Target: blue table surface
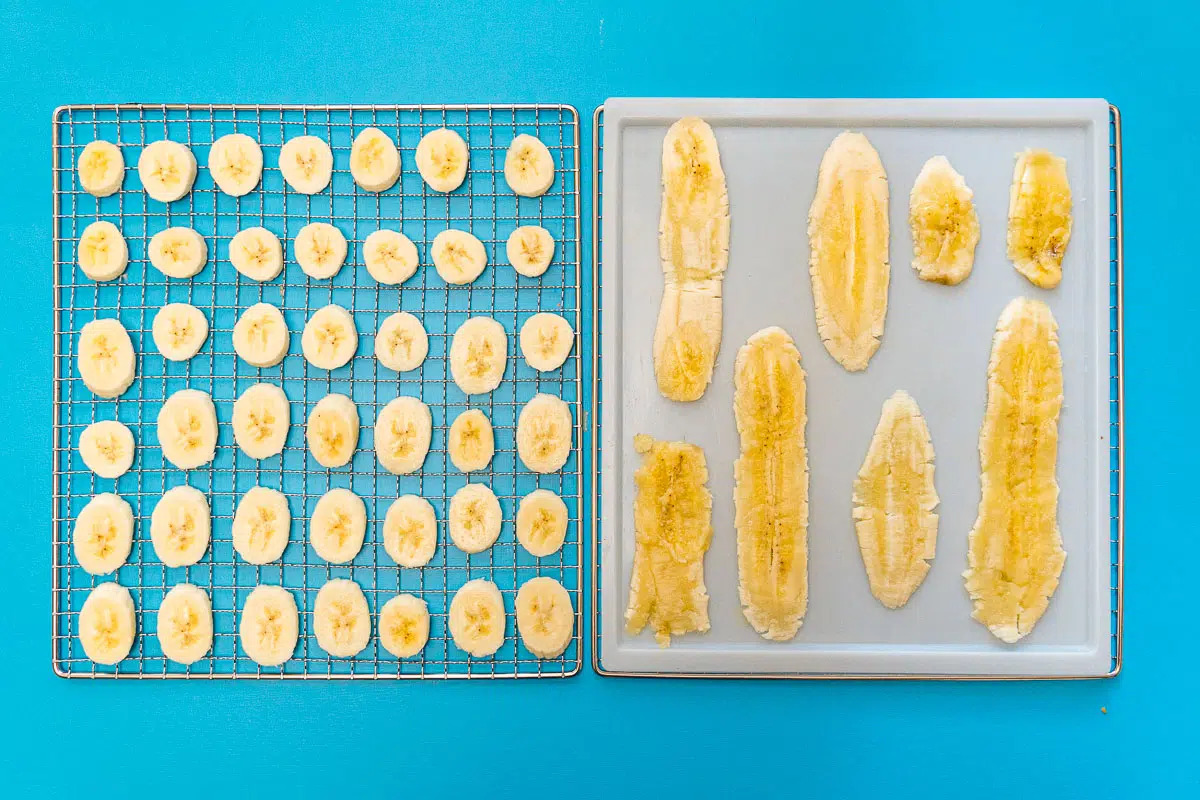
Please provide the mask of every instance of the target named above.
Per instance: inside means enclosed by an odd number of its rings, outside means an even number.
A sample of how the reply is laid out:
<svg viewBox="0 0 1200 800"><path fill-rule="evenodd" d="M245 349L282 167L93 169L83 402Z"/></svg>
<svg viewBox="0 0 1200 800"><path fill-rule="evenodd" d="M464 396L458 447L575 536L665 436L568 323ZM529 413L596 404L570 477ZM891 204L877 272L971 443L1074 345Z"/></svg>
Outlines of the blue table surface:
<svg viewBox="0 0 1200 800"><path fill-rule="evenodd" d="M92 3L2 3L0 53L2 290L0 395L8 408L0 433L0 710L0 780L9 796L144 794L161 789L189 796L318 795L430 797L515 794L850 797L884 790L891 798L934 796L941 787L974 797L1198 797L1197 721L1200 705L1191 668L1200 654L1193 575L1200 557L1193 456L1197 288L1195 232L1200 107L1192 53L1200 19L1195 3L1013 0L1005 3L787 3L774 13L749 3L585 2L564 11L555 2L263 3L213 1L185 14L164 3L116 12ZM801 96L1103 96L1120 106L1125 121L1127 424L1127 604L1124 672L1113 680L1035 683L656 681L599 678L588 669L568 681L458 683L91 682L58 680L50 669L51 367L50 112L61 103L126 101L361 102L562 101L581 109L584 174L590 174L591 111L607 97L621 95Z"/></svg>

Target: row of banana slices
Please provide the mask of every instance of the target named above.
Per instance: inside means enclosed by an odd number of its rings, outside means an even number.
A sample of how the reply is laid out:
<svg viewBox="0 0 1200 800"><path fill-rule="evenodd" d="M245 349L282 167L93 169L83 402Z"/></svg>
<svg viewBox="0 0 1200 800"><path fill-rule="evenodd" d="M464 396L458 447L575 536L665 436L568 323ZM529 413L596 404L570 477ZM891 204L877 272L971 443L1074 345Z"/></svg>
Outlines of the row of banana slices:
<svg viewBox="0 0 1200 800"><path fill-rule="evenodd" d="M168 204L190 193L198 171L197 158L187 145L164 138L146 145L138 157L137 170L143 189L150 198ZM251 136L236 133L223 136L211 144L207 166L217 188L229 196L240 197L252 192L260 183L264 164L262 148ZM450 128L439 128L424 134L415 151L416 166L425 183L434 191L446 193L459 189L465 178L470 160L469 148L460 134ZM367 127L354 137L349 158L350 174L363 191L379 193L394 187L401 174L401 157L395 141L378 127ZM329 186L335 166L331 146L317 136L304 135L288 139L279 149L278 169L290 189L308 195L320 193ZM509 187L517 196L540 197L554 184L555 162L547 146L533 135L521 134L514 137L505 155L504 176ZM125 175L125 162L120 146L104 140L94 140L84 147L77 164L79 185L95 197L107 197L121 189Z"/></svg>

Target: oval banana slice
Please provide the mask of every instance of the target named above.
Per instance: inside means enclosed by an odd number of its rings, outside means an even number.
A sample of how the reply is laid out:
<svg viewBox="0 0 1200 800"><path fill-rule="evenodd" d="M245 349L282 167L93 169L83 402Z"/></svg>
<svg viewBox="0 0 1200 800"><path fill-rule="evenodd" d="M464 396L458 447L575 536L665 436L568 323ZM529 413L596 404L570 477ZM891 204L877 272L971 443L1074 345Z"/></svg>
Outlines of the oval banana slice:
<svg viewBox="0 0 1200 800"><path fill-rule="evenodd" d="M290 427L290 404L286 395L279 386L266 383L257 383L247 388L233 404L232 425L235 442L248 457L256 459L265 459L282 453Z"/></svg>
<svg viewBox="0 0 1200 800"><path fill-rule="evenodd" d="M202 311L194 306L184 303L170 303L161 308L155 315L152 325L152 337L158 350L166 359L179 362L189 360L197 354L207 339L209 328L207 320Z"/></svg>
<svg viewBox="0 0 1200 800"><path fill-rule="evenodd" d="M520 502L516 516L515 529L517 541L532 555L540 558L554 554L561 548L565 540L569 518L568 510L563 500L554 492L544 489L537 489L524 497Z"/></svg>
<svg viewBox="0 0 1200 800"><path fill-rule="evenodd" d="M358 555L364 540L366 528L366 508L362 499L348 489L336 488L326 493L318 500L309 522L309 538L314 549L321 558L333 564L349 563Z"/></svg>
<svg viewBox="0 0 1200 800"><path fill-rule="evenodd" d="M319 137L308 135L291 138L281 147L279 159L279 169L286 183L294 190L303 194L315 194L321 192L328 186L332 176L333 162L332 152L328 144Z"/></svg>
<svg viewBox="0 0 1200 800"><path fill-rule="evenodd" d="M1062 262L1072 231L1072 196L1066 168L1066 160L1046 150L1028 149L1018 155L1011 186L1007 238L1007 255L1018 271L1036 286L1045 289L1055 288L1062 279Z"/></svg>
<svg viewBox="0 0 1200 800"><path fill-rule="evenodd" d="M310 364L321 369L332 370L342 367L352 359L357 349L358 337L353 318L345 308L331 304L316 311L306 324L302 334L301 344L303 354Z"/></svg>
<svg viewBox="0 0 1200 800"><path fill-rule="evenodd" d="M98 585L90 592L79 613L78 632L80 642L88 658L97 664L114 665L129 655L137 632L136 612L133 599L127 588L110 582Z"/></svg>
<svg viewBox="0 0 1200 800"><path fill-rule="evenodd" d="M464 473L486 469L495 453L493 428L484 412L477 409L470 409L458 415L451 426L448 438L448 450L450 459L456 468Z"/></svg>
<svg viewBox="0 0 1200 800"><path fill-rule="evenodd" d="M327 223L317 222L303 226L293 241L294 257L304 273L315 279L326 279L334 277L343 266L347 253L348 246L344 234L335 226Z"/></svg>
<svg viewBox="0 0 1200 800"><path fill-rule="evenodd" d="M446 128L441 128L426 133L420 140L416 149L415 159L418 170L424 180L435 192L452 192L461 185L465 177L469 161L469 154L467 144L457 132Z"/></svg>
<svg viewBox="0 0 1200 800"><path fill-rule="evenodd" d="M194 469L212 461L214 457L218 431L215 409L211 396L204 392L192 389L183 389L172 394L161 407L157 419L157 433L163 457L178 468L184 470Z"/></svg>
<svg viewBox="0 0 1200 800"><path fill-rule="evenodd" d="M526 648L538 658L547 659L557 658L566 650L573 636L575 625L575 614L570 596L566 589L554 578L542 576L533 578L525 582L518 591L515 604L517 626L520 637Z"/></svg>
<svg viewBox="0 0 1200 800"><path fill-rule="evenodd" d="M412 397L397 397L387 403L377 416L374 432L374 442L379 464L393 474L408 474L420 469L426 458L430 445L432 430L432 418L428 406L419 399Z"/></svg>
<svg viewBox="0 0 1200 800"><path fill-rule="evenodd" d="M77 367L84 384L97 396L110 399L118 397L125 392L134 381L136 369L136 359L131 340L124 326L117 319L97 319L85 324L80 333L77 352Z"/></svg>
<svg viewBox="0 0 1200 800"><path fill-rule="evenodd" d="M492 546L499 536L502 522L502 510L496 497L488 486L481 484L467 484L458 490L451 499L448 514L448 526L450 538L459 549L469 554L481 552Z"/></svg>
<svg viewBox="0 0 1200 800"><path fill-rule="evenodd" d="M307 425L307 440L310 451L317 462L328 469L345 466L352 458L358 443L360 427L360 419L356 406L349 397L339 394L330 394L319 400L310 413Z"/></svg>
<svg viewBox="0 0 1200 800"><path fill-rule="evenodd" d="M473 656L479 658L493 655L504 642L506 619L503 598L498 588L492 581L476 579L467 582L456 592L451 602L448 618L448 624L455 646Z"/></svg>
<svg viewBox="0 0 1200 800"><path fill-rule="evenodd" d="M299 617L296 603L292 593L278 586L258 585L250 592L244 603L239 624L239 640L246 655L261 666L273 667L281 665L291 658L295 650L299 629Z"/></svg>
<svg viewBox="0 0 1200 800"><path fill-rule="evenodd" d="M506 244L506 256L517 273L526 277L538 277L545 273L553 259L556 244L548 230L540 226L522 226L515 229L508 238Z"/></svg>
<svg viewBox="0 0 1200 800"><path fill-rule="evenodd" d="M134 521L132 509L127 501L112 493L105 493L94 496L79 513L72 531L73 552L81 567L91 575L100 575L114 572L126 563L131 550Z"/></svg>
<svg viewBox="0 0 1200 800"><path fill-rule="evenodd" d="M207 497L201 491L189 486L177 486L167 491L154 507L151 518L151 540L156 556L168 567L188 566L199 562L208 548L211 537L211 512Z"/></svg>
<svg viewBox="0 0 1200 800"><path fill-rule="evenodd" d="M252 366L262 368L272 367L280 363L286 355L290 345L290 334L281 311L276 307L267 303L258 303L244 310L234 327L232 337L234 349L238 356Z"/></svg>
<svg viewBox="0 0 1200 800"><path fill-rule="evenodd" d="M385 551L398 565L405 567L422 567L431 560L436 550L437 540L437 523L433 506L424 498L414 495L404 495L395 500L389 508L384 521L383 540Z"/></svg>
<svg viewBox="0 0 1200 800"><path fill-rule="evenodd" d="M398 658L407 658L417 655L426 646L429 635L429 611L425 601L411 594L405 593L391 598L381 609L378 622L380 643L387 651Z"/></svg>
<svg viewBox="0 0 1200 800"><path fill-rule="evenodd" d="M159 232L152 237L148 247L148 256L150 263L166 277L180 279L190 278L199 273L207 262L207 244L196 230L186 227L172 227Z"/></svg>
<svg viewBox="0 0 1200 800"><path fill-rule="evenodd" d="M945 157L939 155L931 158L925 163L915 182L910 194L909 221L913 239L913 267L922 280L951 285L961 283L970 273L973 266L975 250L980 238L980 229L972 192L962 175L956 171Z"/></svg>
<svg viewBox="0 0 1200 800"><path fill-rule="evenodd" d="M483 271L487 264L487 255L483 243L470 232L453 229L449 229L438 233L430 247L430 254L439 275L447 284L461 285L473 282Z"/></svg>
<svg viewBox="0 0 1200 800"><path fill-rule="evenodd" d="M345 579L333 579L326 582L318 592L314 605L313 620L314 630L319 646L332 656L342 658L353 658L367 646L371 632L370 610L362 589L354 581Z"/></svg>
<svg viewBox="0 0 1200 800"><path fill-rule="evenodd" d="M502 325L492 318L480 316L467 319L454 334L449 355L451 373L456 384L464 393L470 395L492 392L501 382L507 364L507 336Z"/></svg>
<svg viewBox="0 0 1200 800"><path fill-rule="evenodd" d="M538 139L527 134L521 134L514 137L506 154L504 170L505 179L514 193L527 197L537 197L543 195L553 183L555 168L554 160L548 148Z"/></svg>
<svg viewBox="0 0 1200 800"><path fill-rule="evenodd" d="M124 178L125 166L121 150L113 143L103 140L94 140L84 147L78 162L78 173L80 186L87 192L99 198L110 196L120 189Z"/></svg>
<svg viewBox="0 0 1200 800"><path fill-rule="evenodd" d="M378 282L385 285L400 285L413 276L419 265L418 251L411 239L399 231L380 229L368 235L362 246L362 257L369 274Z"/></svg>
<svg viewBox="0 0 1200 800"><path fill-rule="evenodd" d="M157 613L157 637L164 656L180 664L189 665L205 657L211 648L213 639L213 620L211 602L207 593L195 585L185 583L174 586L165 595Z"/></svg>
<svg viewBox="0 0 1200 800"><path fill-rule="evenodd" d="M155 200L166 203L175 201L186 195L191 189L197 173L197 162L191 150L182 144L165 139L150 143L143 149L138 161L138 174L146 194Z"/></svg>
<svg viewBox="0 0 1200 800"><path fill-rule="evenodd" d="M77 257L79 267L88 278L98 282L114 280L124 274L128 264L128 245L117 226L107 221L97 221L88 225L81 234L78 244Z"/></svg>
<svg viewBox="0 0 1200 800"><path fill-rule="evenodd" d="M523 356L530 367L541 372L553 371L562 366L573 348L575 337L574 331L568 320L557 314L543 312L535 314L525 321L521 329L519 340Z"/></svg>
<svg viewBox="0 0 1200 800"><path fill-rule="evenodd" d="M208 169L219 189L226 194L235 197L241 197L252 191L259 183L262 174L263 158L261 147L253 138L245 134L233 133L218 138L211 146L208 161Z"/></svg>
<svg viewBox="0 0 1200 800"><path fill-rule="evenodd" d="M127 426L115 420L105 420L90 424L81 434L78 448L80 456L86 467L101 478L115 479L126 473L132 465L136 448L133 434Z"/></svg>
<svg viewBox="0 0 1200 800"><path fill-rule="evenodd" d="M279 275L283 268L283 250L278 236L264 227L251 227L237 232L230 240L228 254L229 260L238 272L247 278L261 282L271 281Z"/></svg>
<svg viewBox="0 0 1200 800"><path fill-rule="evenodd" d="M532 471L545 474L556 472L564 466L572 450L574 430L569 406L559 398L545 394L538 394L525 405L518 418L516 437L518 454L526 467Z"/></svg>
<svg viewBox="0 0 1200 800"><path fill-rule="evenodd" d="M356 136L352 145L350 157L350 170L353 178L360 188L370 192L383 192L395 185L400 173L400 156L395 144L389 136L380 129L372 127L363 130Z"/></svg>
<svg viewBox="0 0 1200 800"><path fill-rule="evenodd" d="M398 372L411 371L421 366L427 356L429 346L427 333L419 318L407 312L400 311L392 314L382 321L374 341L374 353L381 365Z"/></svg>
<svg viewBox="0 0 1200 800"><path fill-rule="evenodd" d="M286 496L274 489L258 486L247 491L237 506L232 524L232 539L234 548L242 559L251 564L261 565L278 560L286 549L290 539L291 515Z"/></svg>

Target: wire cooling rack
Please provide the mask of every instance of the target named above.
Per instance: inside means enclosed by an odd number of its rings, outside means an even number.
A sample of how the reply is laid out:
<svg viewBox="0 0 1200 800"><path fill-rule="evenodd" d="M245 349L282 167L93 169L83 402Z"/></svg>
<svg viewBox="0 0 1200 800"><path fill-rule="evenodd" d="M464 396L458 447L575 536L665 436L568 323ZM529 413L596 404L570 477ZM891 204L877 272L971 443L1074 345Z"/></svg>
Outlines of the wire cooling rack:
<svg viewBox="0 0 1200 800"><path fill-rule="evenodd" d="M586 394L581 368L590 354L582 337L578 113L569 105L320 106L123 104L67 106L53 117L54 213L54 358L53 667L65 677L208 678L447 678L564 677L578 673L581 662L583 460L580 452ZM389 597L406 591L426 599L431 614L430 641L420 656L398 661L379 646L377 635L355 659L330 658L318 645L311 624L316 592L330 578L352 578L364 589L374 620ZM449 543L445 525L449 497L469 480L448 462L446 443L450 422L467 407L483 409L495 427L496 453L489 469L468 478L492 486L505 516L500 538L490 550L469 557ZM184 473L163 460L154 430L157 413L167 395L187 386L212 393L220 425L216 456L210 466ZM134 542L129 561L114 576L91 577L74 562L69 536L77 514L94 494L115 491L135 508ZM186 483L206 493L213 511L212 543L198 565L167 569L156 559L149 535L151 511L165 490ZM280 668L261 668L242 653L235 632L249 590L262 582L290 589L300 610L300 638L293 658ZM538 574L556 578L569 590L576 612L574 639L559 659L536 659L518 640L512 611L517 587ZM139 631L130 655L113 668L88 661L77 638L77 615L93 586L112 579L130 589L137 607ZM82 384L74 365L78 332L88 320L115 317L128 329L138 356L138 380L117 400L98 399ZM509 354L504 380L493 393L468 400L448 375L449 338L463 321L475 313L494 316L508 332ZM540 391L562 397L571 407L575 424L572 454L560 474L538 476L526 470L515 455L515 425L521 406ZM421 396L433 413L433 440L423 471L398 478L377 466L372 431L377 410L397 395ZM254 567L234 556L230 527L238 499L254 484L278 489L288 496L293 522L283 561ZM208 590L213 603L214 643L209 657L186 667L164 658L155 635L156 611L166 591L184 581ZM452 644L446 614L455 589L474 577L491 579L500 587L508 614L505 643L492 658L474 659ZM235 397L258 380L280 384L291 402L291 426L282 455L261 461L250 459L235 446L229 424ZM333 487L350 488L366 502L368 537L351 565L329 566L307 544L307 522L320 496ZM424 569L398 568L382 550L382 522L392 499L412 492L432 502L439 521L437 553ZM358 449L349 467L328 471L311 459L304 442L305 419L316 401L334 391L355 400L363 425ZM189 145L201 165L192 193L169 206L149 199L141 189L135 163L145 144L165 137ZM332 301L352 311L361 342L352 363L331 372L312 368L300 353L300 334L310 313ZM259 301L280 306L291 333L291 349L279 367L257 370L234 356L232 329L241 311ZM568 539L557 555L536 560L516 543L513 522L519 499L537 487L559 492L569 511ZM232 131L247 134L262 144L265 165L260 187L240 199L221 194L205 167L211 142ZM457 130L470 146L470 166L464 186L448 195L430 191L414 168L415 146L426 131L445 126ZM540 310L561 313L577 331L575 349L559 371L537 374L520 359L516 337L525 318ZM88 423L117 418L132 429L138 447L133 469L115 481L98 478L85 468L77 452L78 438ZM369 125L393 135L401 150L402 176L395 187L379 195L357 189L348 170L353 136ZM429 354L420 372L396 374L373 359L373 338L380 322L399 308L417 314L430 334ZM155 311L169 301L199 306L210 323L209 337L198 355L184 363L164 361L149 336ZM281 143L303 133L328 141L335 157L331 187L312 197L286 187L277 168ZM383 227L403 230L418 246L422 267L403 287L381 287L366 273L360 246L368 234ZM116 223L129 243L130 264L124 276L107 284L90 281L76 266L76 243L85 226L98 218ZM517 198L503 180L507 144L518 133L534 134L550 148L558 171L552 188L541 198ZM429 243L448 226L471 230L486 246L489 268L470 286L449 286L439 278L429 259ZM193 226L209 244L209 264L191 280L167 280L145 259L149 238L166 227ZM313 221L332 222L350 242L346 264L333 280L310 280L293 261L291 242L301 226ZM243 278L228 261L228 241L241 228L262 225L284 242L286 267L278 279L262 284ZM84 145L101 138L120 145L127 167L122 191L98 201L78 186L76 164ZM546 226L557 243L554 262L540 279L520 278L506 260L504 243L515 226Z"/></svg>

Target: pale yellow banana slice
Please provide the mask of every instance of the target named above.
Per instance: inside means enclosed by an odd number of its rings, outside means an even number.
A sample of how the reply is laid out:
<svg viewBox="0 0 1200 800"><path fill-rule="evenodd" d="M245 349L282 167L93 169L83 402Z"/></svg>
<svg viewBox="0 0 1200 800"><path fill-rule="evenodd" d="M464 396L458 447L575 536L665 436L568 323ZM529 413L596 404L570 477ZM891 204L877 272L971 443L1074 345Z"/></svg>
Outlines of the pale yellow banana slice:
<svg viewBox="0 0 1200 800"><path fill-rule="evenodd" d="M448 617L448 625L455 645L460 649L477 658L493 655L504 642L506 619L503 597L494 582L482 579L475 579L467 582L456 592L451 602Z"/></svg>
<svg viewBox="0 0 1200 800"><path fill-rule="evenodd" d="M81 377L85 385L97 396L110 399L118 397L125 392L134 381L136 370L136 359L131 340L124 326L117 319L97 319L85 324L79 335L77 365Z"/></svg>
<svg viewBox="0 0 1200 800"><path fill-rule="evenodd" d="M393 140L385 133L377 128L372 127L363 130L355 137L350 154L350 172L356 183L363 189L370 192L383 192L394 185L400 174L400 155Z"/></svg>
<svg viewBox="0 0 1200 800"><path fill-rule="evenodd" d="M258 486L247 491L238 504L232 524L232 539L234 548L242 559L251 564L261 565L279 560L289 543L291 527L291 515L286 496L274 489Z"/></svg>
<svg viewBox="0 0 1200 800"><path fill-rule="evenodd" d="M553 371L562 366L573 348L575 335L570 323L558 314L543 312L532 315L523 325L520 332L519 341L523 356L530 367L541 372Z"/></svg>
<svg viewBox="0 0 1200 800"><path fill-rule="evenodd" d="M515 531L518 542L532 555L539 558L553 555L561 548L566 536L569 518L568 510L563 500L554 492L544 489L537 489L524 497L519 504L515 524Z"/></svg>
<svg viewBox="0 0 1200 800"><path fill-rule="evenodd" d="M157 419L157 434L163 457L178 468L184 470L196 469L214 459L218 430L215 408L210 395L199 390L183 389L172 394L161 407Z"/></svg>
<svg viewBox="0 0 1200 800"><path fill-rule="evenodd" d="M313 625L318 645L331 656L341 658L352 658L362 651L370 641L371 627L370 610L362 589L354 581L345 579L333 579L326 582L317 593L313 613Z"/></svg>
<svg viewBox="0 0 1200 800"><path fill-rule="evenodd" d="M1017 270L1036 286L1045 289L1055 288L1062 279L1062 261L1069 242L1072 228L1072 196L1066 168L1066 160L1045 150L1027 149L1018 155L1011 187L1007 239L1007 253Z"/></svg>
<svg viewBox="0 0 1200 800"><path fill-rule="evenodd" d="M167 491L154 507L151 518L151 541L156 555L163 564L169 567L187 566L198 563L208 548L212 530L210 506L207 498L201 491L189 486L177 486Z"/></svg>
<svg viewBox="0 0 1200 800"><path fill-rule="evenodd" d="M400 311L390 315L382 321L374 341L374 353L380 364L398 372L406 372L419 368L427 356L429 346L427 333L419 318L407 312Z"/></svg>
<svg viewBox="0 0 1200 800"><path fill-rule="evenodd" d="M503 327L495 319L480 316L467 319L454 334L449 355L451 373L456 384L466 395L483 394L493 391L501 382L506 368L508 339Z"/></svg>
<svg viewBox="0 0 1200 800"><path fill-rule="evenodd" d="M117 226L107 221L97 221L88 225L81 234L77 250L78 264L85 275L94 281L101 282L113 280L123 275L128 264L128 245Z"/></svg>
<svg viewBox="0 0 1200 800"><path fill-rule="evenodd" d="M186 195L191 189L197 173L197 162L191 150L183 144L165 139L150 143L143 149L138 161L138 171L141 182L146 194L155 200L166 203L175 201Z"/></svg>
<svg viewBox="0 0 1200 800"><path fill-rule="evenodd" d="M453 229L449 229L438 233L430 247L430 254L438 273L447 284L461 285L473 282L483 271L487 264L487 255L483 243L470 232Z"/></svg>
<svg viewBox="0 0 1200 800"><path fill-rule="evenodd" d="M73 552L81 567L91 575L100 575L114 572L126 563L131 550L134 521L133 513L129 503L115 494L103 493L92 498L79 513L72 531Z"/></svg>
<svg viewBox="0 0 1200 800"><path fill-rule="evenodd" d="M451 499L448 512L448 527L450 538L459 549L468 554L481 552L492 546L498 538L502 522L502 512L498 500L490 488L483 484L468 484L458 489Z"/></svg>
<svg viewBox="0 0 1200 800"><path fill-rule="evenodd" d="M425 499L415 495L404 495L395 500L389 508L384 521L383 540L385 551L398 565L406 567L421 567L429 562L436 551L437 539L437 523L433 506Z"/></svg>
<svg viewBox="0 0 1200 800"><path fill-rule="evenodd" d="M292 189L303 194L315 194L324 190L329 184L332 175L333 163L332 151L327 143L318 137L306 135L292 138L281 147L279 159L279 169L284 179Z"/></svg>
<svg viewBox="0 0 1200 800"><path fill-rule="evenodd" d="M197 354L207 338L209 330L208 322L201 310L189 304L183 303L170 303L161 308L155 315L152 325L152 337L159 352L167 359L173 361L187 361Z"/></svg>
<svg viewBox="0 0 1200 800"><path fill-rule="evenodd" d="M97 664L115 665L128 655L132 647L137 631L136 613L133 598L125 587L110 582L98 585L90 592L81 609L78 622L78 631L80 642L88 658Z"/></svg>
<svg viewBox="0 0 1200 800"><path fill-rule="evenodd" d="M261 147L253 138L245 134L233 133L218 138L211 146L208 161L208 169L219 189L226 194L235 197L241 197L254 190L261 178L263 163L263 157Z"/></svg>
<svg viewBox="0 0 1200 800"><path fill-rule="evenodd" d="M419 265L419 258L416 246L404 233L395 230L381 229L369 234L362 245L362 257L369 274L379 283L390 286L402 284L414 275Z"/></svg>
<svg viewBox="0 0 1200 800"><path fill-rule="evenodd" d="M332 564L350 563L358 554L363 544L367 524L365 503L360 497L347 489L335 488L324 494L317 502L309 522L309 539L314 549L320 557Z"/></svg>
<svg viewBox="0 0 1200 800"><path fill-rule="evenodd" d="M148 247L149 262L164 275L170 278L185 279L192 277L200 272L207 262L207 244L196 230L186 227L172 227L159 232L152 237Z"/></svg>
<svg viewBox="0 0 1200 800"><path fill-rule="evenodd" d="M377 415L374 433L374 442L379 464L392 473L399 475L413 473L422 467L428 453L432 432L432 418L428 406L418 398L403 396L390 400Z"/></svg>
<svg viewBox="0 0 1200 800"><path fill-rule="evenodd" d="M554 578L542 576L533 578L522 584L517 594L515 605L517 627L522 641L526 648L538 658L548 659L557 658L566 650L574 634L575 614L570 596L566 589Z"/></svg>
<svg viewBox="0 0 1200 800"><path fill-rule="evenodd" d="M115 420L105 420L90 424L81 434L78 448L80 456L86 467L101 478L115 479L126 473L132 465L136 448L133 434L127 426Z"/></svg>
<svg viewBox="0 0 1200 800"><path fill-rule="evenodd" d="M239 640L246 655L261 666L279 666L291 658L295 650L299 629L299 617L296 603L292 593L278 586L258 585L250 592L244 603L239 624Z"/></svg>
<svg viewBox="0 0 1200 800"><path fill-rule="evenodd" d="M387 651L398 658L408 658L416 655L424 649L428 641L430 620L428 607L425 601L411 594L400 594L390 599L381 609L378 622L380 643Z"/></svg>
<svg viewBox="0 0 1200 800"><path fill-rule="evenodd" d="M506 244L506 254L509 262L517 273L526 277L538 277L545 273L552 261L555 251L555 243L549 231L540 226L522 226L515 229L508 238Z"/></svg>
<svg viewBox="0 0 1200 800"><path fill-rule="evenodd" d="M257 383L247 388L234 403L232 418L232 426L235 442L248 457L256 459L265 459L282 453L290 427L290 402L280 386L266 383Z"/></svg>
<svg viewBox="0 0 1200 800"><path fill-rule="evenodd" d="M279 275L284 266L282 245L277 235L264 227L252 227L238 231L232 238L229 245L229 260L238 272L247 278L261 282L271 281Z"/></svg>
<svg viewBox="0 0 1200 800"><path fill-rule="evenodd" d="M310 451L317 462L327 468L337 468L349 463L357 447L360 428L360 419L356 406L349 397L339 394L330 394L318 401L309 414L307 426L307 440Z"/></svg>
<svg viewBox="0 0 1200 800"><path fill-rule="evenodd" d="M290 334L281 311L276 307L267 303L258 303L244 310L234 327L232 337L234 349L238 356L252 366L263 368L273 367L282 361L290 347Z"/></svg>
<svg viewBox="0 0 1200 800"><path fill-rule="evenodd" d="M304 273L315 279L326 279L334 277L343 266L347 253L348 245L344 235L336 226L327 223L318 222L308 224L301 229L293 241L294 258Z"/></svg>
<svg viewBox="0 0 1200 800"><path fill-rule="evenodd" d="M556 472L564 466L572 450L574 433L570 407L560 398L545 394L538 394L525 405L518 418L516 437L517 450L521 460L530 471L546 474Z"/></svg>
<svg viewBox="0 0 1200 800"><path fill-rule="evenodd" d="M178 663L189 665L205 657L211 648L213 639L213 619L211 602L207 593L195 585L184 583L172 587L164 597L157 614L157 637L164 656Z"/></svg>
<svg viewBox="0 0 1200 800"><path fill-rule="evenodd" d="M97 197L107 197L120 190L124 177L125 165L120 148L110 142L103 140L94 140L84 147L78 161L79 185L87 192Z"/></svg>
<svg viewBox="0 0 1200 800"><path fill-rule="evenodd" d="M457 469L463 472L477 471L486 469L495 452L493 428L487 416L479 409L470 409L458 415L452 424L449 432L447 449L452 462Z"/></svg>
<svg viewBox="0 0 1200 800"><path fill-rule="evenodd" d="M469 161L469 151L466 143L458 133L450 129L442 128L427 132L419 142L415 154L415 159L418 170L424 180L435 192L452 192L461 185L465 177Z"/></svg>
<svg viewBox="0 0 1200 800"><path fill-rule="evenodd" d="M549 150L543 142L533 136L521 134L513 138L506 154L504 170L505 179L514 193L527 197L537 197L543 195L553 183L555 170L555 163Z"/></svg>
<svg viewBox="0 0 1200 800"><path fill-rule="evenodd" d="M922 280L956 286L969 275L973 267L975 250L980 238L980 228L971 190L962 175L956 171L945 157L939 155L931 158L925 163L915 182L910 194L909 220L913 241L913 267Z"/></svg>
<svg viewBox="0 0 1200 800"><path fill-rule="evenodd" d="M301 345L303 354L310 364L321 369L331 370L339 368L348 363L354 356L358 345L358 336L352 315L343 307L331 304L316 311L306 324L302 334Z"/></svg>

